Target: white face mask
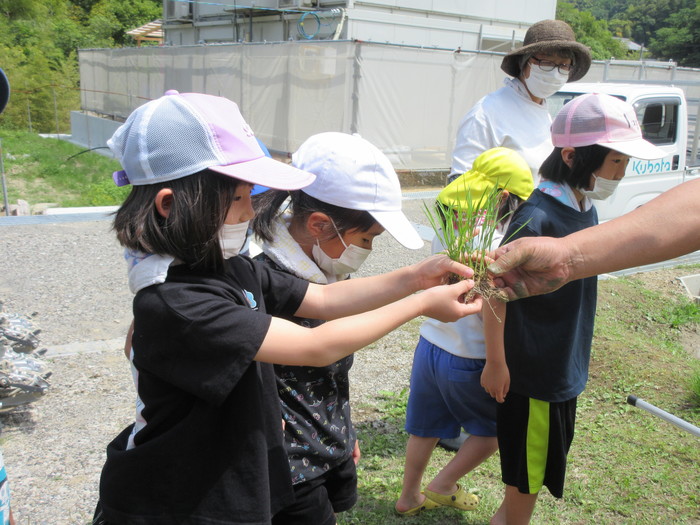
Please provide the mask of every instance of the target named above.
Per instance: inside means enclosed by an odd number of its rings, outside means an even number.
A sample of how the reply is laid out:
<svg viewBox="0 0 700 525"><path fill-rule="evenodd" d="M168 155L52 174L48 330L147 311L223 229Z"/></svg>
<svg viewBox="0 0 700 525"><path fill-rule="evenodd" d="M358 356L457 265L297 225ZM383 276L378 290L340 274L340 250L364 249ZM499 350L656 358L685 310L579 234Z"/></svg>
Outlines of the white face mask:
<svg viewBox="0 0 700 525"><path fill-rule="evenodd" d="M531 63L529 70L529 77L524 80L525 84L532 95L536 97L544 99L555 93L566 84L568 77L568 73L564 74L560 73L556 67L551 71L545 72L536 65Z"/></svg>
<svg viewBox="0 0 700 525"><path fill-rule="evenodd" d="M312 255L314 260L320 269L328 276L345 276L358 270L362 264L370 254L371 250L362 248L352 244L346 245L343 239L333 221L331 220L340 240L345 248L339 258L335 259L327 255L321 248L318 239L312 249Z"/></svg>
<svg viewBox="0 0 700 525"><path fill-rule="evenodd" d="M604 200L611 196L615 191L619 184L621 179L617 180L612 180L599 177L594 174L591 175L594 177L594 186L592 190L584 189L578 189L582 194L592 199L600 200Z"/></svg>
<svg viewBox="0 0 700 525"><path fill-rule="evenodd" d="M225 259L227 259L238 255L245 242L249 223L249 220L235 225L224 224L221 229L219 234L220 240L220 245Z"/></svg>

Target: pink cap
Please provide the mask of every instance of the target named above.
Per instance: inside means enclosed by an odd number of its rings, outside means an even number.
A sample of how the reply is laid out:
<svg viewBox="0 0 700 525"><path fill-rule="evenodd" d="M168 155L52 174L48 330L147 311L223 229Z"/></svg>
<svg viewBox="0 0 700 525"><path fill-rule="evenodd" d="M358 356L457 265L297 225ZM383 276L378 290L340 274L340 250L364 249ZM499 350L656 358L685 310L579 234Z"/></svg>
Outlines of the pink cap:
<svg viewBox="0 0 700 525"><path fill-rule="evenodd" d="M579 147L597 144L633 157L649 160L664 157L664 151L642 138L642 132L632 105L618 98L605 94L585 94L575 98L563 106L554 119L551 127L552 139L554 147Z"/></svg>
<svg viewBox="0 0 700 525"><path fill-rule="evenodd" d="M244 120L237 105L226 98L203 94L191 93L180 94L174 90L168 90L164 96L149 102L134 110L123 125L118 128L107 144L125 169L114 174L116 185L143 185L174 180L207 169L251 183L278 189L290 190L299 189L314 181L315 175L267 157L263 151L251 128Z"/></svg>

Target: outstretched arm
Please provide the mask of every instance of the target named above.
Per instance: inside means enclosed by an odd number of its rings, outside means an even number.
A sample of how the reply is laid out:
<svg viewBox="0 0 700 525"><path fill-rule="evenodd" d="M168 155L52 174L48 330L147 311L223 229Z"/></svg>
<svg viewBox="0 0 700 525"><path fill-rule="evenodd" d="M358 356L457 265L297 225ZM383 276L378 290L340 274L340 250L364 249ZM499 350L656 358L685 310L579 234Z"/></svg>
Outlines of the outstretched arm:
<svg viewBox="0 0 700 525"><path fill-rule="evenodd" d="M305 297L296 314L297 316L316 319L331 320L372 310L405 297L417 291L426 289L447 282L447 278L453 273L469 279L474 275L472 269L451 260L446 255L434 255L418 263L387 273L364 278L350 279L326 285L310 284Z"/></svg>
<svg viewBox="0 0 700 525"><path fill-rule="evenodd" d="M700 249L700 207L697 203L700 198L700 178L677 186L629 213L600 225L580 231L560 239L540 238L522 238L501 247L495 253L496 262L489 267L489 271L499 279L496 283L503 286L511 299L551 292L570 281L599 274L671 259Z"/></svg>
<svg viewBox="0 0 700 525"><path fill-rule="evenodd" d="M289 365L326 366L372 343L411 319L423 315L435 318L444 322L453 322L460 318L481 311L482 299L477 297L473 302L463 303L464 296L473 286L473 281L465 280L453 285L436 286L374 310L333 320L314 328L306 328L279 318L273 317L266 336L256 356L256 361Z"/></svg>

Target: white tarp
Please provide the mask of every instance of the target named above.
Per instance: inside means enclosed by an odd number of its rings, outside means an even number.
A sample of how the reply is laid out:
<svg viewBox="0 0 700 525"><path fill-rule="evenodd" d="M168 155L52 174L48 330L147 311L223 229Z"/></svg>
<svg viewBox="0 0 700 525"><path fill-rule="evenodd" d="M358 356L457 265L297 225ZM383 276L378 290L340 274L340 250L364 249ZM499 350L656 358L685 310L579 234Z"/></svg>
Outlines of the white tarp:
<svg viewBox="0 0 700 525"><path fill-rule="evenodd" d="M292 152L310 135L324 131L357 132L384 151L398 170L445 170L449 168L456 129L460 119L479 98L501 86L506 75L499 69L503 54L447 51L439 49L350 41L320 41L316 42L249 43L179 47L175 46L84 50L79 52L83 110L124 120L135 107L160 96L167 89L224 96L238 103L244 116L261 140L271 149L280 152ZM682 79L692 107L699 97L700 71L613 61L594 63L584 81L613 81L640 80L667 82Z"/></svg>

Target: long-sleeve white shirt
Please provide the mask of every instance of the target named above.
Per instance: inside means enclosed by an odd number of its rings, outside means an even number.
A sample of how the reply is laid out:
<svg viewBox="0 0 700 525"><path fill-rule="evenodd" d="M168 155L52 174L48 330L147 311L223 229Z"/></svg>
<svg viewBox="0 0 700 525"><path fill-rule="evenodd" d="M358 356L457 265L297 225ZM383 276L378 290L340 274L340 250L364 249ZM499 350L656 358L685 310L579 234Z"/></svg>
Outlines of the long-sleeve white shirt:
<svg viewBox="0 0 700 525"><path fill-rule="evenodd" d="M504 86L480 99L462 119L458 129L451 167L451 175L462 174L470 169L474 160L483 152L494 147L505 147L515 150L526 160L533 174L533 180L536 186L539 180L538 174L540 166L553 149L550 132L551 118L544 101L541 105L531 100L525 87L517 78L507 78L504 82Z"/></svg>

